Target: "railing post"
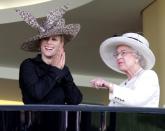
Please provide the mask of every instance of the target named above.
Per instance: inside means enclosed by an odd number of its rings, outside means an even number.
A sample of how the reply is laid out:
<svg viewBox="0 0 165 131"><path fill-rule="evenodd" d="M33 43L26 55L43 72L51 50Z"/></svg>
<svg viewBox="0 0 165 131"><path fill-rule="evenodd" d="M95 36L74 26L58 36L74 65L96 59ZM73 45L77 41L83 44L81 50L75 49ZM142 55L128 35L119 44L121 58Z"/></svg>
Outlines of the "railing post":
<svg viewBox="0 0 165 131"><path fill-rule="evenodd" d="M100 112L100 126L99 131L106 131L106 112Z"/></svg>
<svg viewBox="0 0 165 131"><path fill-rule="evenodd" d="M65 111L65 131L67 131L68 123L68 111Z"/></svg>
<svg viewBox="0 0 165 131"><path fill-rule="evenodd" d="M3 131L6 131L6 118L5 111L0 112L2 113L2 125Z"/></svg>
<svg viewBox="0 0 165 131"><path fill-rule="evenodd" d="M26 119L25 116L25 111L20 111L20 119L19 117L20 121L20 125L19 126L21 127L19 127L21 131L24 130L25 130Z"/></svg>
<svg viewBox="0 0 165 131"><path fill-rule="evenodd" d="M76 113L76 131L80 131L80 127L81 117L81 113L82 112L78 111Z"/></svg>

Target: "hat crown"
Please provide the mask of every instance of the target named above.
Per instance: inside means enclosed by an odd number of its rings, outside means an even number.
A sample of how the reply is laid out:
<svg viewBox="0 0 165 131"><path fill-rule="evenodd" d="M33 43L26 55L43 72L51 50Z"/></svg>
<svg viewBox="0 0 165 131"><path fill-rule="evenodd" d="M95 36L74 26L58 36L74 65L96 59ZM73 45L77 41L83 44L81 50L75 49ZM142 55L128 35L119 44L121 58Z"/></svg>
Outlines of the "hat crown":
<svg viewBox="0 0 165 131"><path fill-rule="evenodd" d="M36 36L32 37L24 42L21 47L23 50L28 51L36 52L40 51L40 42L39 40L46 37L50 37L56 35L63 35L65 40L65 44L69 42L74 39L77 35L80 29L80 24L65 24L64 14L68 11L69 7L68 3L61 7L59 7L51 11L40 21L39 21L28 11L22 11L18 9L16 11L26 23L30 26L35 29L37 29L38 33Z"/></svg>
<svg viewBox="0 0 165 131"><path fill-rule="evenodd" d="M63 16L68 9L68 6L66 5L62 6L64 7L57 8L49 12L47 16L46 15L46 20L42 21L41 25L40 22L39 24L37 20L30 12L26 11L22 11L18 9L15 11L21 16L25 22L33 28L37 29L39 32L40 33L46 32L47 31L54 27L59 26L64 26L65 22L64 18L63 17Z"/></svg>
<svg viewBox="0 0 165 131"><path fill-rule="evenodd" d="M113 70L118 72L120 73L124 73L124 72L120 70L118 64L117 65L116 60L113 56L112 58L114 52L116 51L117 47L117 46L124 45L128 46L132 48L138 52L138 56L139 54L141 59L140 61L140 65L141 63L142 68L147 69L152 69L152 68L155 64L155 57L152 51L149 47L149 43L147 39L140 35L136 33L126 33L120 36L115 36L107 39L101 44L100 49L100 55L104 63Z"/></svg>
<svg viewBox="0 0 165 131"><path fill-rule="evenodd" d="M126 33L121 36L125 37L136 40L137 41L139 42L136 42L144 45L142 46L147 46L145 47L149 48L149 44L148 40L141 35L136 33Z"/></svg>

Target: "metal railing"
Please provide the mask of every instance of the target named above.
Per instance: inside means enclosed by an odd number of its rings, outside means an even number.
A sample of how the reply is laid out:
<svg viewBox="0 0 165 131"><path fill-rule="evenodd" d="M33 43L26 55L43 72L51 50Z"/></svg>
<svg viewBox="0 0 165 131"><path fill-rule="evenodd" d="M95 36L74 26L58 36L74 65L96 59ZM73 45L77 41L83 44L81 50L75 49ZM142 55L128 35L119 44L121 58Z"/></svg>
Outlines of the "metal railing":
<svg viewBox="0 0 165 131"><path fill-rule="evenodd" d="M71 112L75 112L76 116L75 127L75 131L82 131L80 127L81 121L82 123L82 118L83 112L95 112L99 113L99 122L98 131L114 131L116 130L115 125L116 127L116 113L133 113L152 114L165 114L165 109L163 108L151 108L131 107L111 107L99 105L17 105L19 106L11 105L2 105L0 106L1 120L1 131L8 131L7 126L7 120L9 121L11 120L7 113L16 113L20 115L17 115L20 122L19 125L20 126L18 130L18 127L16 130L26 131L26 128L30 127L33 123L33 118L37 112L58 112L56 111L64 112L65 114L65 130L67 130L68 126L68 113ZM107 129L107 113L110 113L110 120L108 124L109 124L111 128L109 129Z"/></svg>

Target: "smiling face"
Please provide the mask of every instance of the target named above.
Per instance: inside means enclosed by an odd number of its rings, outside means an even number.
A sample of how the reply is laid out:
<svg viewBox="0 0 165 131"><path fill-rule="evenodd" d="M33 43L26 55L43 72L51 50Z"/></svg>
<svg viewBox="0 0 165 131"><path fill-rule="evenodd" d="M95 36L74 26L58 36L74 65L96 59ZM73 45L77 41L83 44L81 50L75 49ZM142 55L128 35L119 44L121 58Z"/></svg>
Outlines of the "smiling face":
<svg viewBox="0 0 165 131"><path fill-rule="evenodd" d="M136 50L134 50L128 46L124 45L120 45L116 48L116 52L114 54L115 59L116 57L116 61L118 66L121 71L126 72L130 70L132 68L133 68L138 64L139 64L137 57L137 55L135 51Z"/></svg>
<svg viewBox="0 0 165 131"><path fill-rule="evenodd" d="M44 55L44 56L49 58L54 56L55 54L56 56L57 51L61 48L63 48L64 44L64 40L62 36L50 36L52 37L48 37L41 39L41 47L40 45L42 55Z"/></svg>

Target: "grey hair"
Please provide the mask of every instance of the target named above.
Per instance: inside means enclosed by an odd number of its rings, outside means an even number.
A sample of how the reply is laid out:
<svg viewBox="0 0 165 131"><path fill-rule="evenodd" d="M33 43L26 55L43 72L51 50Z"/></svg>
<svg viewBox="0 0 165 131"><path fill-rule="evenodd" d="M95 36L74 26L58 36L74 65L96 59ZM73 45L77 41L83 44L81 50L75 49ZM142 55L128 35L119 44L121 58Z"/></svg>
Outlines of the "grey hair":
<svg viewBox="0 0 165 131"><path fill-rule="evenodd" d="M144 58L137 50L133 49L132 49L135 53L139 62L139 64L143 69L145 67L146 63L146 62Z"/></svg>
<svg viewBox="0 0 165 131"><path fill-rule="evenodd" d="M144 70L146 63L146 62L144 58L136 49L129 46L128 46L136 55L137 60L138 58L139 64Z"/></svg>

